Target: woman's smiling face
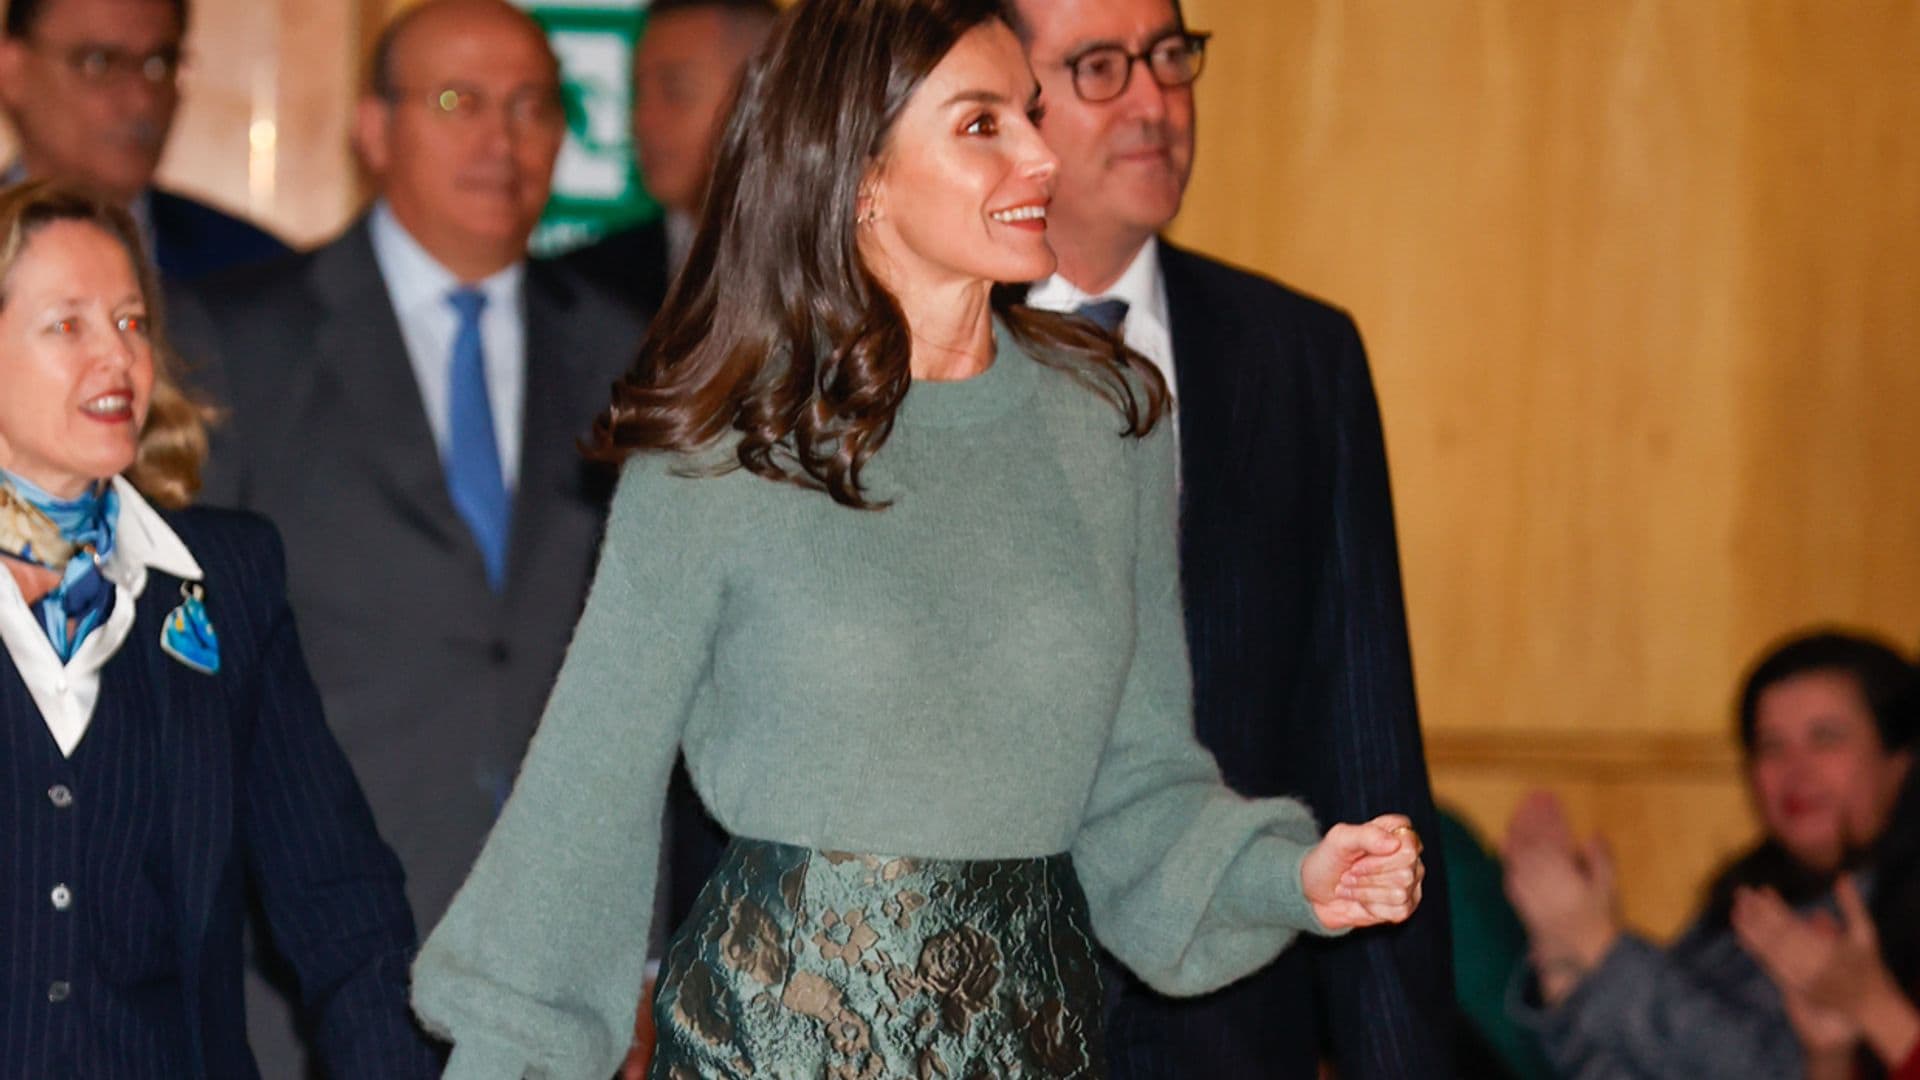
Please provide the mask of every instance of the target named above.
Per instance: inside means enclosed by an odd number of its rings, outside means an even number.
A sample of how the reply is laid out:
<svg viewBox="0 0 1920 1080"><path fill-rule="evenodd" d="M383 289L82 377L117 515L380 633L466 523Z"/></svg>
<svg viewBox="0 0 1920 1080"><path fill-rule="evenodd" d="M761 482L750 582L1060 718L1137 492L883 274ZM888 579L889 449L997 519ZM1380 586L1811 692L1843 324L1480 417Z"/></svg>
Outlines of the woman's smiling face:
<svg viewBox="0 0 1920 1080"><path fill-rule="evenodd" d="M129 253L114 235L91 223L60 220L43 225L30 236L0 288L0 460L0 465L59 498L75 498L94 482L120 474L134 462L150 404L155 374L145 298Z"/></svg>
<svg viewBox="0 0 1920 1080"><path fill-rule="evenodd" d="M1748 760L1754 800L1766 831L1803 865L1822 873L1839 869L1847 855L1872 842L1881 831L1908 764L1905 753L1892 753L1883 745L1872 712L1856 678L1844 671L1816 670L1788 678L1764 690L1756 702L1754 736Z"/></svg>
<svg viewBox="0 0 1920 1080"><path fill-rule="evenodd" d="M965 33L908 99L866 188L860 212L869 219L861 238L871 266L894 286L931 286L964 281L1014 282L1038 280L1054 272L1056 258L1046 239L1046 213L1059 163L1036 129L1038 87L1017 37L997 18Z"/></svg>

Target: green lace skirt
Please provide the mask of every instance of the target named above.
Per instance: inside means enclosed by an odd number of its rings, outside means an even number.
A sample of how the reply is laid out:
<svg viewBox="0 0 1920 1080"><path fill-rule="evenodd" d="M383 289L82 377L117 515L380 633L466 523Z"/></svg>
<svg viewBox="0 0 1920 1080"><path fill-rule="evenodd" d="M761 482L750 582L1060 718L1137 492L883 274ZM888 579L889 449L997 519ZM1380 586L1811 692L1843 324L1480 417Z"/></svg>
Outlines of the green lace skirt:
<svg viewBox="0 0 1920 1080"><path fill-rule="evenodd" d="M651 1080L753 1077L768 1080L929 1080L937 1078L1101 1078L1107 1074L1101 1040L1102 991L1086 904L1068 855L1012 860L939 860L819 851L766 841L734 840L670 946L654 1001L657 1041Z"/></svg>

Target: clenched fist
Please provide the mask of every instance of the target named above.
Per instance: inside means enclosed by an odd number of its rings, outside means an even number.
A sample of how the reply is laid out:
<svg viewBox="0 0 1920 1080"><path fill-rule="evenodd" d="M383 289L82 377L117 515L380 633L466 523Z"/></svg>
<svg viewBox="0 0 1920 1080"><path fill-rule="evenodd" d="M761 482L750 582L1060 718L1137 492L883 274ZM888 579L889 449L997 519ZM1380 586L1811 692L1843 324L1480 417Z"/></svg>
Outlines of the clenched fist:
<svg viewBox="0 0 1920 1080"><path fill-rule="evenodd" d="M1307 854L1301 865L1302 888L1316 916L1325 927L1333 930L1405 921L1421 902L1424 867L1421 842L1406 815L1388 814L1363 824L1335 824Z"/></svg>

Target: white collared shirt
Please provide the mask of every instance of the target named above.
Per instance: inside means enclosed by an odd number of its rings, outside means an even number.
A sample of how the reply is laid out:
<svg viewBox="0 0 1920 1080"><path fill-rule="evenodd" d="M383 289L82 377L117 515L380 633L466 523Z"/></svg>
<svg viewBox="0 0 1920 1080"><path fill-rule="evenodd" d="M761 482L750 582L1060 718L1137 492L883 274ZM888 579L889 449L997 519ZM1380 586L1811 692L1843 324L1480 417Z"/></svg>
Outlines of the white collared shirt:
<svg viewBox="0 0 1920 1080"><path fill-rule="evenodd" d="M451 430L451 359L459 325L459 316L447 299L450 293L464 284L412 238L384 201L377 202L370 216L370 236L378 267L399 324L425 410L443 463L448 455ZM525 262L518 262L471 286L485 293L487 302L481 316L481 333L488 392L504 481L509 492L516 488L520 464L526 363L526 337L523 287Z"/></svg>
<svg viewBox="0 0 1920 1080"><path fill-rule="evenodd" d="M101 574L116 587L115 603L108 619L84 640L71 660L63 665L11 573L0 572L0 637L63 756L70 756L89 727L99 695L102 669L117 654L132 632L138 600L147 586L150 568L187 581L201 581L204 572L177 535L126 480L116 477L112 482L120 500L113 553L100 565Z"/></svg>
<svg viewBox="0 0 1920 1080"><path fill-rule="evenodd" d="M1029 288L1026 305L1040 310L1070 312L1087 303L1108 298L1123 300L1130 306L1121 328L1124 343L1149 359L1161 373L1169 390L1177 396L1168 301L1160 268L1157 238L1149 239L1113 286L1098 295L1090 294L1057 273Z"/></svg>

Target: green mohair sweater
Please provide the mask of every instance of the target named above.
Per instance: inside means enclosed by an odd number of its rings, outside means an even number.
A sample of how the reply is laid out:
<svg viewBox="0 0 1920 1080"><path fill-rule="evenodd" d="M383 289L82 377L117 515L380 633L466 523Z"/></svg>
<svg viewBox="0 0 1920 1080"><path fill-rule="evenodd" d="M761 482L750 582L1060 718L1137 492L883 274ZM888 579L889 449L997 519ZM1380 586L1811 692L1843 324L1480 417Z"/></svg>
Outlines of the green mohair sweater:
<svg viewBox="0 0 1920 1080"><path fill-rule="evenodd" d="M645 455L627 466L612 508L596 580L536 738L483 854L414 965L414 1007L429 1029L456 1042L448 1078L606 1080L627 1050L644 967L664 789L678 748L713 816L733 834L816 848L943 858L1073 857L1100 942L1160 991L1201 994L1265 966L1300 929L1321 930L1300 889L1299 862L1318 830L1298 801L1242 799L1222 786L1214 760L1194 741L1175 542L1176 487L1170 422L1143 439L1120 437L1121 419L1109 402L1025 355L1002 333L994 365L965 382L915 384L864 479L885 510L848 510L822 495L741 472L690 478L674 459Z"/></svg>

